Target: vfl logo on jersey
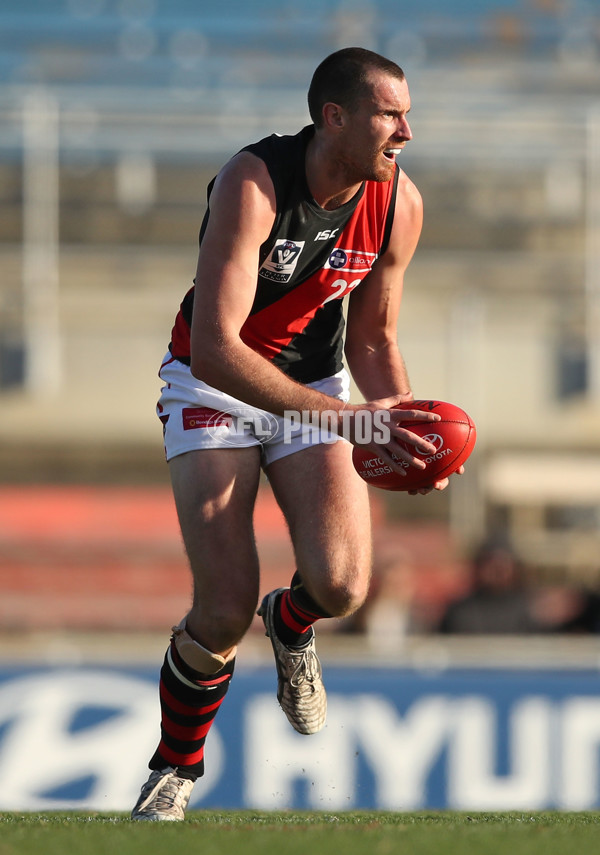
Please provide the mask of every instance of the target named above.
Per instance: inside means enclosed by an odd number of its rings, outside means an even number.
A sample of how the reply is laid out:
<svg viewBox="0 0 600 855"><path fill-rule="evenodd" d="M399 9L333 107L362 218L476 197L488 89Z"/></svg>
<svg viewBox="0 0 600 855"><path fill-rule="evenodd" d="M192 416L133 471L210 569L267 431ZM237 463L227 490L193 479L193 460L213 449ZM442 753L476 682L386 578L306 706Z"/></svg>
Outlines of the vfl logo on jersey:
<svg viewBox="0 0 600 855"><path fill-rule="evenodd" d="M286 239L279 239L276 242L269 256L264 262L259 271L259 276L276 282L285 283L289 282L296 268L299 257L305 242L301 241L297 242Z"/></svg>
<svg viewBox="0 0 600 855"><path fill-rule="evenodd" d="M324 265L324 269L330 269L353 272L362 271L369 271L377 257L377 253L366 252L362 251L356 251L349 249L335 248Z"/></svg>

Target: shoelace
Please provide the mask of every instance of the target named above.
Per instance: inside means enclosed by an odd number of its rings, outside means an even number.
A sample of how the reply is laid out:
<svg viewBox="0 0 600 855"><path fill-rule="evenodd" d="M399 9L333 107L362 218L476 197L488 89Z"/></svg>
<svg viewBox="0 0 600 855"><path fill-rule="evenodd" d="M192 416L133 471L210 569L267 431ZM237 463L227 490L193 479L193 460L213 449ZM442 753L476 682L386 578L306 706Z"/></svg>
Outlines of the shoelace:
<svg viewBox="0 0 600 855"><path fill-rule="evenodd" d="M170 773L168 781L165 781L165 776L161 776L152 788L140 806L140 810L145 809L155 796L157 796L155 806L158 810L167 809L173 806L181 807L181 804L186 795L183 789L187 783L185 779L178 778L174 773Z"/></svg>
<svg viewBox="0 0 600 855"><path fill-rule="evenodd" d="M321 666L315 651L309 650L298 654L293 654L294 658L299 657L299 661L289 679L290 686L299 689L309 683L310 691L314 690L314 682L321 677Z"/></svg>

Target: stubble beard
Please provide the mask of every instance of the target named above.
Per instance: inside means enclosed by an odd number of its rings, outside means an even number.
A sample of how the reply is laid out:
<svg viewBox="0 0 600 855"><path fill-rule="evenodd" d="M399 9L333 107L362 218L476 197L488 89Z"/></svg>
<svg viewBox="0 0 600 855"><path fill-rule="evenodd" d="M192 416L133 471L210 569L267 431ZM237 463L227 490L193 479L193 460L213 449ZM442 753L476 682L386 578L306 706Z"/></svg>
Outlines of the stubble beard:
<svg viewBox="0 0 600 855"><path fill-rule="evenodd" d="M391 180L395 171L395 161L382 160L384 157L382 149L372 152L370 159L365 158L363 162L359 164L355 161L349 161L345 160L339 161L342 167L348 184L357 184L366 181L373 181L379 183L385 183Z"/></svg>

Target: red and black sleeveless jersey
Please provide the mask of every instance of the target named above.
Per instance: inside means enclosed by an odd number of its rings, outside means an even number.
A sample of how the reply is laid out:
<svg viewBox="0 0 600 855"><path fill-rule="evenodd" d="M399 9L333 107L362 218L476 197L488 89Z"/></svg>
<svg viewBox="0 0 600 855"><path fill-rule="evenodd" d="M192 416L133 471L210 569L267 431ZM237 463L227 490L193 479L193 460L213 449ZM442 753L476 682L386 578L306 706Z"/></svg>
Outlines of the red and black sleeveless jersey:
<svg viewBox="0 0 600 855"><path fill-rule="evenodd" d="M342 298L358 286L387 246L392 225L398 178L398 168L392 181L382 183L367 181L349 202L332 211L321 208L311 196L305 177L305 153L307 144L314 132L314 126L308 126L295 136L273 135L245 148L265 161L275 189L277 214L269 237L261 247L255 299L250 313L240 332L243 341L294 379L305 384L334 374L342 368L343 328ZM190 364L190 330L194 291L193 287L184 298L173 329L170 349L174 357ZM214 180L208 188L209 205L200 233L201 242L210 213L210 196Z"/></svg>

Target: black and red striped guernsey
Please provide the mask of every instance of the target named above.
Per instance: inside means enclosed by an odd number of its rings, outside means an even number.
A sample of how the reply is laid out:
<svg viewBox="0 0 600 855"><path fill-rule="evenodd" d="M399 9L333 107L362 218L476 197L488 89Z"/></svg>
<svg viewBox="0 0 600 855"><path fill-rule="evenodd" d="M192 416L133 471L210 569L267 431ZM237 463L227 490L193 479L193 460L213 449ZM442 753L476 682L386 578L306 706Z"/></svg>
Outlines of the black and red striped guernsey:
<svg viewBox="0 0 600 855"><path fill-rule="evenodd" d="M342 368L344 318L341 299L358 286L387 247L392 224L398 177L398 168L392 181L380 183L367 180L349 202L332 211L321 208L311 196L305 177L305 154L307 144L314 132L312 125L293 136L272 135L244 149L265 161L275 189L277 214L270 234L260 251L256 293L251 311L241 330L241 338L249 346L298 382L308 383L333 375ZM194 290L193 286L183 300L173 328L170 349L175 359L190 364L190 330ZM200 233L201 242L210 213L210 196L214 180L208 188L209 205Z"/></svg>

